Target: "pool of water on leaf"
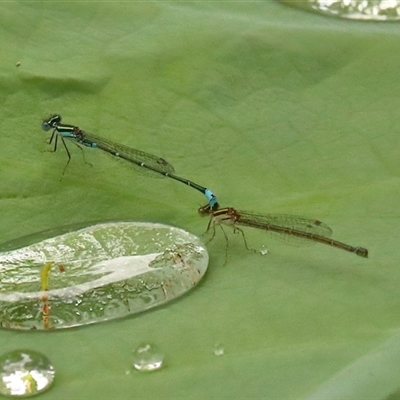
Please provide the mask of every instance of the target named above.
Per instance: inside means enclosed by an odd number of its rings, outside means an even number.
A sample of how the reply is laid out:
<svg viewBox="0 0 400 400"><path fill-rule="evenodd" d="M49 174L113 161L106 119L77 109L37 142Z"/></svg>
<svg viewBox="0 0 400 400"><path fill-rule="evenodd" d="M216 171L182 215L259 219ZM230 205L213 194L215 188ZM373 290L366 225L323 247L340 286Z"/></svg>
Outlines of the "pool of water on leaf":
<svg viewBox="0 0 400 400"><path fill-rule="evenodd" d="M199 238L181 229L161 224L133 222L110 222L96 224L67 231L61 227L58 236L53 229L50 237L42 238L47 234L39 233L37 242L31 235L27 245L0 253L0 326L4 328L28 330L52 330L96 323L137 313L165 303L178 297L194 287L205 274L208 264L208 253ZM2 249L11 247L3 244Z"/></svg>

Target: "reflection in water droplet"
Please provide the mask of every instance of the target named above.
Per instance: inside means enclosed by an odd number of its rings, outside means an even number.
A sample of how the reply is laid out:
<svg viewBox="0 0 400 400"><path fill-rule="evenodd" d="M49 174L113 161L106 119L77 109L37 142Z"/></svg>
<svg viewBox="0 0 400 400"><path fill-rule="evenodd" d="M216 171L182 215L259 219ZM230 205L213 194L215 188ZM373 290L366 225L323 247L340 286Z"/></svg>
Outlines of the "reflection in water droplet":
<svg viewBox="0 0 400 400"><path fill-rule="evenodd" d="M163 362L164 356L155 345L147 344L142 344L136 348L133 353L133 365L136 370L145 372L154 371L159 369L163 366Z"/></svg>
<svg viewBox="0 0 400 400"><path fill-rule="evenodd" d="M49 388L54 379L55 373L54 369L47 357L39 353L28 350L19 350L6 353L0 356L0 393L4 395L11 396L26 397L35 395Z"/></svg>
<svg viewBox="0 0 400 400"><path fill-rule="evenodd" d="M220 356L224 355L224 347L219 343L218 343L214 346L213 350L213 354L216 356Z"/></svg>
<svg viewBox="0 0 400 400"><path fill-rule="evenodd" d="M310 11L316 11L325 15L357 20L382 21L391 21L400 20L400 0L310 0L304 1L282 0L281 1L289 5L304 9Z"/></svg>
<svg viewBox="0 0 400 400"><path fill-rule="evenodd" d="M267 248L263 245L259 251L261 255L266 255L268 252L268 248Z"/></svg>
<svg viewBox="0 0 400 400"><path fill-rule="evenodd" d="M14 250L0 253L0 327L15 329L31 329L52 330L95 323L134 314L165 303L176 298L194 287L205 274L208 264L208 254L204 246L197 237L181 229L159 224L127 222L114 222L93 225L43 240L43 234L39 235L40 240L33 244Z"/></svg>

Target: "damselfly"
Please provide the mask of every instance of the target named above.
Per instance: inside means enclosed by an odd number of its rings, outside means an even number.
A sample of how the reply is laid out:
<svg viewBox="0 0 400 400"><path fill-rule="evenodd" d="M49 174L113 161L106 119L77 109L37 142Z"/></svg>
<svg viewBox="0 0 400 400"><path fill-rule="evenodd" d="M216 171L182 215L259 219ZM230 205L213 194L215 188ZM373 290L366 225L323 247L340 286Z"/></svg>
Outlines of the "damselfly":
<svg viewBox="0 0 400 400"><path fill-rule="evenodd" d="M174 174L174 167L163 158L123 145L114 142L89 133L81 129L77 126L66 124L61 124L62 115L56 114L47 119L42 121L42 128L46 131L53 129L49 142L50 145L54 141L54 146L53 151L57 150L58 136L60 138L68 156L67 164L64 168L62 175L63 175L71 159L71 155L65 142L64 138L71 139L80 144L94 148L98 148L114 156L134 164L152 172L175 180L194 188L204 194L209 202L211 209L218 209L218 203L215 195L207 188L187 179L178 176Z"/></svg>
<svg viewBox="0 0 400 400"><path fill-rule="evenodd" d="M207 227L207 232L211 229L214 231L210 240L214 239L216 226L219 225L223 231L228 248L228 237L222 227L223 224L232 227L234 231L240 232L243 238L246 248L249 249L244 232L239 226L250 227L296 238L307 241L320 243L324 244L353 253L361 257L368 258L368 250L362 247L354 247L335 240L329 237L332 233L331 229L321 221L283 214L260 214L243 211L239 211L231 207L211 210L208 205L199 208L199 214L203 216L210 215L210 220Z"/></svg>

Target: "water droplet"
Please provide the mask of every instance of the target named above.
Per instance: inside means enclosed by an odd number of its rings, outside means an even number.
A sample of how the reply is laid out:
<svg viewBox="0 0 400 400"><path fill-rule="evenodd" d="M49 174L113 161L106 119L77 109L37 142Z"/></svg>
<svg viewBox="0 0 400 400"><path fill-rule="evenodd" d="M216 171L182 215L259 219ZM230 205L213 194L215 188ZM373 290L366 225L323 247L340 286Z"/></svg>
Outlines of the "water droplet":
<svg viewBox="0 0 400 400"><path fill-rule="evenodd" d="M163 366L164 356L155 345L149 344L142 344L136 348L133 353L133 365L136 370L145 372L154 371L159 369Z"/></svg>
<svg viewBox="0 0 400 400"><path fill-rule="evenodd" d="M385 21L391 21L400 20L400 4L399 0L331 0L312 0L305 2L301 1L295 2L287 0L281 0L286 4L306 10L311 11L315 11L326 15L356 20Z"/></svg>
<svg viewBox="0 0 400 400"><path fill-rule="evenodd" d="M224 355L224 347L219 343L218 343L214 346L213 350L213 354L216 356L220 356Z"/></svg>
<svg viewBox="0 0 400 400"><path fill-rule="evenodd" d="M260 249L259 251L261 255L266 255L268 252L269 251L268 248L267 249L265 245L263 245Z"/></svg>
<svg viewBox="0 0 400 400"><path fill-rule="evenodd" d="M165 303L183 294L194 287L205 274L208 264L208 253L201 241L195 236L181 229L159 224L127 222L116 222L92 225L84 228L70 228L66 234L64 228L60 228L62 234L56 235L54 230L2 245L2 249L18 248L0 253L0 327L12 329L31 329L52 330L90 324L134 314Z"/></svg>
<svg viewBox="0 0 400 400"><path fill-rule="evenodd" d="M49 388L54 379L55 373L54 369L47 357L39 353L28 350L18 350L6 353L0 356L0 393L7 396L13 396L26 397L35 395Z"/></svg>

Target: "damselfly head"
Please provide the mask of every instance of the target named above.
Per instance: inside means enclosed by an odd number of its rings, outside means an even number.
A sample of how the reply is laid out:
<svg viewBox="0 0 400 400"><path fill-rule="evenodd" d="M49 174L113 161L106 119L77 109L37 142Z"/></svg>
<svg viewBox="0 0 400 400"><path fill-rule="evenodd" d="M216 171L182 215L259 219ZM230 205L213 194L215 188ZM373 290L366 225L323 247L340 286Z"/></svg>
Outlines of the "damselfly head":
<svg viewBox="0 0 400 400"><path fill-rule="evenodd" d="M42 123L42 129L46 131L56 128L58 124L60 124L62 118L61 115L55 114L54 114L47 120L43 120Z"/></svg>
<svg viewBox="0 0 400 400"><path fill-rule="evenodd" d="M207 205L202 206L198 208L198 212L200 216L209 216L211 212L212 214L212 209L210 205L211 204L207 204Z"/></svg>

